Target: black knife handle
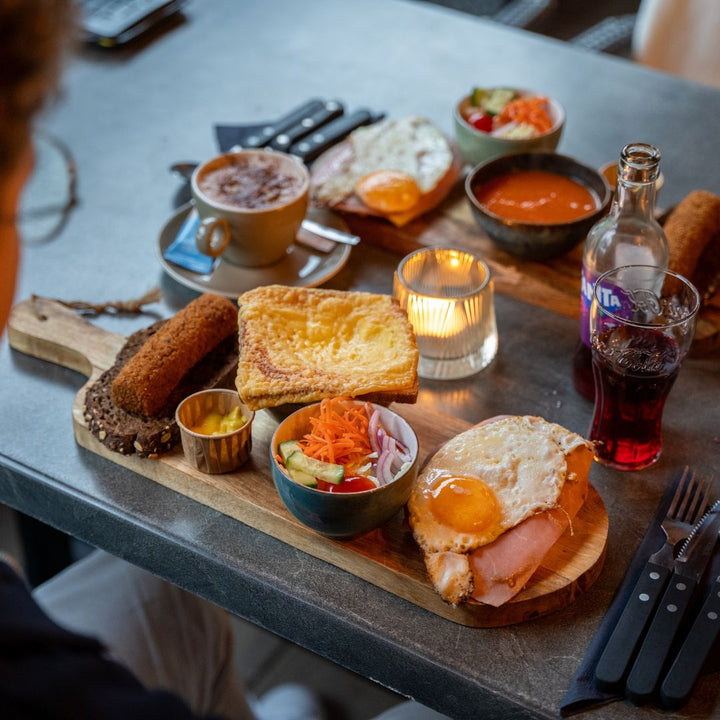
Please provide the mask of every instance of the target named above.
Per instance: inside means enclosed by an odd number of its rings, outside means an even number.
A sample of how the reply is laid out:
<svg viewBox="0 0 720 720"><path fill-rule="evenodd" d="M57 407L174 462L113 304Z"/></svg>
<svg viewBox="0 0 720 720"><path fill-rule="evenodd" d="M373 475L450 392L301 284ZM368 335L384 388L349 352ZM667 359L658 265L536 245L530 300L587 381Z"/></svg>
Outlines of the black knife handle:
<svg viewBox="0 0 720 720"><path fill-rule="evenodd" d="M678 709L686 703L699 676L705 661L714 643L720 629L720 578L718 578L712 587L690 629L660 689L660 698L662 705L668 709Z"/></svg>
<svg viewBox="0 0 720 720"><path fill-rule="evenodd" d="M293 109L291 112L275 121L259 128L257 133L244 139L242 146L250 149L263 147L269 143L279 134L289 129L298 124L303 120L324 107L325 103L322 99L314 98Z"/></svg>
<svg viewBox="0 0 720 720"><path fill-rule="evenodd" d="M347 115L342 116L318 129L318 131L308 136L291 146L290 153L297 155L303 160L307 162L314 159L327 148L343 139L356 128L373 122L375 118L369 110L361 109Z"/></svg>
<svg viewBox="0 0 720 720"><path fill-rule="evenodd" d="M674 573L670 580L626 682L626 697L637 705L650 701L655 691L672 644L689 606L697 581L693 578Z"/></svg>
<svg viewBox="0 0 720 720"><path fill-rule="evenodd" d="M657 606L668 580L672 573L670 569L649 561L644 568L596 666L595 675L597 687L606 692L621 692L642 637Z"/></svg>
<svg viewBox="0 0 720 720"><path fill-rule="evenodd" d="M344 113L344 107L340 102L333 100L325 102L323 107L301 120L300 123L275 136L270 145L271 148L280 151L288 151L293 144L302 138L334 119L340 116Z"/></svg>

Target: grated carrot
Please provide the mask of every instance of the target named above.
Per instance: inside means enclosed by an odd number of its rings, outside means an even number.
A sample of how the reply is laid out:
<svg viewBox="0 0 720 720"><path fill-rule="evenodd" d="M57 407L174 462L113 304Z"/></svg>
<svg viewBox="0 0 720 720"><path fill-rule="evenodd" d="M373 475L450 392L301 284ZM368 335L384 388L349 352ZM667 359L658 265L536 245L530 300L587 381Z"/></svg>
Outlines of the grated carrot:
<svg viewBox="0 0 720 720"><path fill-rule="evenodd" d="M536 128L539 133L544 133L550 130L553 124L547 108L547 97L531 97L529 98L519 98L509 102L497 117L496 120L498 126L502 126L512 122L529 124Z"/></svg>
<svg viewBox="0 0 720 720"><path fill-rule="evenodd" d="M343 465L347 468L357 467L364 463L372 450L368 435L369 418L364 406L350 404L346 398L328 398L321 401L319 415L310 419L311 429L299 442L304 453L310 457L327 462Z"/></svg>

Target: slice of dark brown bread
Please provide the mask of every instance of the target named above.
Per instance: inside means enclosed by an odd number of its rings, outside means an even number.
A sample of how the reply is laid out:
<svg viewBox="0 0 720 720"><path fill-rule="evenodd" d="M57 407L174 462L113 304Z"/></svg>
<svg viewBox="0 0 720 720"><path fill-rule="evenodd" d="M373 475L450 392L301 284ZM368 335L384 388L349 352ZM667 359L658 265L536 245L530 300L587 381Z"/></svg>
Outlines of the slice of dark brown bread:
<svg viewBox="0 0 720 720"><path fill-rule="evenodd" d="M155 457L172 449L180 440L180 433L174 418L175 408L183 398L202 389L212 387L224 387L233 388L237 364L237 335L232 335L221 343L192 368L175 389L160 413L153 417L127 412L114 404L111 395L113 381L124 366L139 350L167 321L161 321L132 334L118 354L112 367L103 373L87 390L85 400L85 418L92 434L111 450L126 455L134 453L141 457Z"/></svg>

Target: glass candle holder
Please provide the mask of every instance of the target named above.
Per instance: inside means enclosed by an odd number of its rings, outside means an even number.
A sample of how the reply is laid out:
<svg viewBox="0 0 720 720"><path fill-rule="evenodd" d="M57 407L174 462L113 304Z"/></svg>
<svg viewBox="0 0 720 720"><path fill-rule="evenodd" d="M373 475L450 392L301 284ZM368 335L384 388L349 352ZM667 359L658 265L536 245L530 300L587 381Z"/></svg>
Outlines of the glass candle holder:
<svg viewBox="0 0 720 720"><path fill-rule="evenodd" d="M493 294L493 285L487 265L473 254L462 250L438 247L418 250L402 259L394 276L394 294L406 312L415 331L419 353L418 373L422 378L439 379L454 379L468 376L480 371L490 363L497 352L498 340Z"/></svg>

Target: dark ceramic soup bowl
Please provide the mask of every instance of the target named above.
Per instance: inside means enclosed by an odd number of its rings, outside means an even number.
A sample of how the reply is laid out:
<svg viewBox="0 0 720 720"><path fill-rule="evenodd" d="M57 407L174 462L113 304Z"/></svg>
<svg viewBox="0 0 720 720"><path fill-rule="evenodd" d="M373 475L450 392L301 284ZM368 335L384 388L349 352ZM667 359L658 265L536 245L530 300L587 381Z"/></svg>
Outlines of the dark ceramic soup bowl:
<svg viewBox="0 0 720 720"><path fill-rule="evenodd" d="M567 252L584 239L591 227L607 210L612 193L604 177L596 170L580 163L572 158L552 152L526 152L501 156L476 166L467 176L465 188L477 224L499 248L517 257L529 260L546 260ZM492 212L479 201L476 195L477 190L490 181L510 173L531 170L553 173L574 181L588 190L595 200L595 209L578 218L562 222L549 223L520 221L506 218Z"/></svg>

